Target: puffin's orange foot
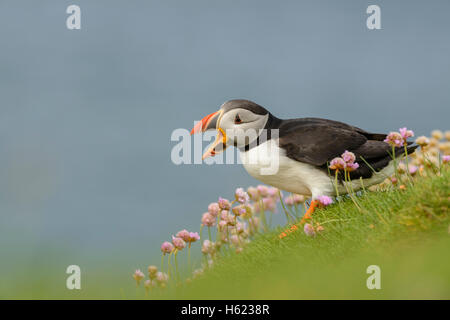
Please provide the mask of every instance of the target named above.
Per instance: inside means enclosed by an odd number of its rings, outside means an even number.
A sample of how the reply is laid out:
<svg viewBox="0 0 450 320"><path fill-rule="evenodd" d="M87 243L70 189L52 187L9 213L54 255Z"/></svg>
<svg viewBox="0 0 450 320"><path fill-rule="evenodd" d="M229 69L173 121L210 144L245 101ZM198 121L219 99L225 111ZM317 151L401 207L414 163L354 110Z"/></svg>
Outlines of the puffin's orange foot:
<svg viewBox="0 0 450 320"><path fill-rule="evenodd" d="M301 224L305 223L307 219L310 219L312 214L315 210L319 204L320 202L317 200L312 200L312 201L309 208L305 213L302 219L301 220L300 224Z"/></svg>

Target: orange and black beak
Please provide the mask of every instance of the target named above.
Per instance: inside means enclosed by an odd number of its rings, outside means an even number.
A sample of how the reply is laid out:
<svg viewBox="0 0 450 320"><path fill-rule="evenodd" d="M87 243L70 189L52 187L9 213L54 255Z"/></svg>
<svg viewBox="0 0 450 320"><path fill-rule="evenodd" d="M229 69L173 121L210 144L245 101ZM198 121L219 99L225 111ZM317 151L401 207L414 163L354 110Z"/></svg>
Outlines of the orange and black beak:
<svg viewBox="0 0 450 320"><path fill-rule="evenodd" d="M227 146L226 145L227 138L224 130L218 127L218 122L224 110L220 110L208 115L198 122L191 131L191 135L196 133L203 132L209 130L214 129L218 131L218 133L214 142L203 155L202 160L210 156L213 156L225 150Z"/></svg>

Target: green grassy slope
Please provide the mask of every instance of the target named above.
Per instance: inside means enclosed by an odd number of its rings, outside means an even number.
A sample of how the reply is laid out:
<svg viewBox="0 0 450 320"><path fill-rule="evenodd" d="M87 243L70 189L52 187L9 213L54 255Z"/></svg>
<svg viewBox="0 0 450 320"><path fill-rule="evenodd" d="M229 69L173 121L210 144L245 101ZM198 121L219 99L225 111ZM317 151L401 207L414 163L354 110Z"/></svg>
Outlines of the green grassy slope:
<svg viewBox="0 0 450 320"><path fill-rule="evenodd" d="M205 270L204 274L187 285L169 288L162 292L156 290L151 294L152 298L227 299L259 299L366 298L450 298L450 220L449 211L450 189L449 170L444 170L440 176L418 179L414 186L409 186L404 190L396 190L385 192L368 192L357 198L359 209L350 199L316 211L313 216L313 225L319 223L325 229L314 237L307 236L301 228L282 239L278 237L283 227L260 235L246 246L245 250L238 254L230 250L217 259L212 267ZM365 284L369 275L365 272L369 265L378 265L381 269L381 290L369 290Z"/></svg>
<svg viewBox="0 0 450 320"><path fill-rule="evenodd" d="M55 270L36 267L32 274L25 274L19 267L14 274L6 275L0 286L0 298L47 299L51 298L70 299L147 299L312 299L329 298L333 299L430 298L450 299L450 217L449 213L450 191L450 174L448 168L439 176L418 178L413 186L409 186L404 190L395 189L387 192L369 192L357 198L360 211L350 199L316 211L313 216L313 225L319 223L325 229L314 237L307 236L301 228L281 240L278 236L286 227L277 229L258 235L237 255L234 250L222 250L222 255L215 260L214 265L190 283L176 287L172 281L165 290L154 288L148 297L142 285L138 289L130 275L131 269L105 264L101 268L87 267L83 269L82 290L66 290L65 285L67 260L55 266ZM366 286L367 275L366 270L369 265L378 265L381 269L381 290L369 290ZM39 255L40 260L50 262L51 267L55 264L50 256ZM187 265L180 265L183 270Z"/></svg>

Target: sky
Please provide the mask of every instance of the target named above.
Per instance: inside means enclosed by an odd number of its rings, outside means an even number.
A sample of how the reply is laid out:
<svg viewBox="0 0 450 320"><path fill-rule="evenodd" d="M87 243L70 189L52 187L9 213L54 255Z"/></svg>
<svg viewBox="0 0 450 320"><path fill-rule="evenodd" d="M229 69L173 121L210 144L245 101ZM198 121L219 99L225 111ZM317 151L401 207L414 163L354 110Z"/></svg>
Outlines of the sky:
<svg viewBox="0 0 450 320"><path fill-rule="evenodd" d="M450 1L355 1L195 0L133 1L43 0L39 1L3 0L0 4L0 210L0 267L5 269L47 267L42 257L56 261L94 266L103 263L121 264L128 268L145 261L158 262L159 244L181 229L199 230L200 216L218 196L231 197L235 188L259 184L239 165L175 165L171 160L171 133L178 128L191 129L196 120L217 110L224 101L236 98L250 99L265 107L279 118L320 117L342 121L370 131L383 133L406 126L421 135L436 129L448 129L450 97L450 25L448 21ZM366 8L373 3L381 7L381 30L368 30ZM66 9L71 3L81 7L81 30L68 30Z"/></svg>

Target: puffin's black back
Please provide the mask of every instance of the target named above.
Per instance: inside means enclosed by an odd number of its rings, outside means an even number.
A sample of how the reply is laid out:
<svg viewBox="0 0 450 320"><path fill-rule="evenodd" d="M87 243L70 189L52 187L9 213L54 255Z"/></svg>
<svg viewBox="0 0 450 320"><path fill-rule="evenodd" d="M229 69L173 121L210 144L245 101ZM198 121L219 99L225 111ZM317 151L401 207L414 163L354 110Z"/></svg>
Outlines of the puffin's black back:
<svg viewBox="0 0 450 320"><path fill-rule="evenodd" d="M295 160L313 165L324 169L328 171L328 165L331 160L336 157L340 157L346 150L354 153L357 161L360 167L356 170L350 173L351 179L365 178L369 178L373 175L373 171L379 171L387 166L392 159L392 147L384 141L386 134L370 133L362 129L340 122L331 120L316 118L302 118L298 119L282 120L279 126L280 147L284 149L288 157ZM396 157L400 156L404 152L404 148L398 146L395 150ZM408 153L413 153L417 146L412 146L410 141L407 148ZM334 169L329 172L334 176Z"/></svg>

